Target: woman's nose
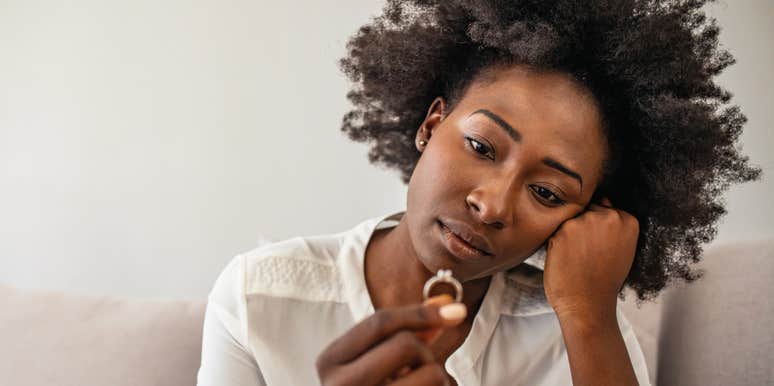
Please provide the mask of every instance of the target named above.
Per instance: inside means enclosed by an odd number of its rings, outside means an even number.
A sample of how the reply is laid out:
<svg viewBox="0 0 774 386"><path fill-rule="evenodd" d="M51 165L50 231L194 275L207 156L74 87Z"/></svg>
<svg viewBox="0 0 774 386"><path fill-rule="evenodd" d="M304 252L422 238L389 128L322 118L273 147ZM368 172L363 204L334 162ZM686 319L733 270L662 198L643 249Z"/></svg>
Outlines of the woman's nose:
<svg viewBox="0 0 774 386"><path fill-rule="evenodd" d="M512 225L513 219L513 204L515 200L512 193L511 184L501 183L493 183L475 189L468 194L466 201L473 214L486 224L490 224L499 229Z"/></svg>

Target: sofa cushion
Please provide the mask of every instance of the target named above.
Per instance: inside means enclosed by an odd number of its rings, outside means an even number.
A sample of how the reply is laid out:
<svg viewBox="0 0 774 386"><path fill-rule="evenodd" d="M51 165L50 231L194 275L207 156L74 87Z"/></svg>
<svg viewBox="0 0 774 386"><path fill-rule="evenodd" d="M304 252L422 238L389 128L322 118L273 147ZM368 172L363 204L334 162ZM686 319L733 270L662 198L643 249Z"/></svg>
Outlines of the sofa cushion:
<svg viewBox="0 0 774 386"><path fill-rule="evenodd" d="M702 265L705 270L704 277L692 284L666 292L663 301L659 346L658 382L664 385L757 385L774 384L774 303L774 240L736 243L712 248Z"/></svg>
<svg viewBox="0 0 774 386"><path fill-rule="evenodd" d="M53 385L66 386L135 386L144 385L173 386L194 385L200 360L201 340L205 300L147 300L102 296L90 296L48 291L23 290L0 285L0 385L31 386Z"/></svg>
<svg viewBox="0 0 774 386"><path fill-rule="evenodd" d="M774 302L771 298L774 293L774 239L716 244L706 249L702 261L696 266L704 271L704 277L690 284L677 283L670 286L653 302L645 302L638 309L633 293L623 305L623 311L632 324L645 355L653 383L661 385L753 385L774 384L774 328Z"/></svg>

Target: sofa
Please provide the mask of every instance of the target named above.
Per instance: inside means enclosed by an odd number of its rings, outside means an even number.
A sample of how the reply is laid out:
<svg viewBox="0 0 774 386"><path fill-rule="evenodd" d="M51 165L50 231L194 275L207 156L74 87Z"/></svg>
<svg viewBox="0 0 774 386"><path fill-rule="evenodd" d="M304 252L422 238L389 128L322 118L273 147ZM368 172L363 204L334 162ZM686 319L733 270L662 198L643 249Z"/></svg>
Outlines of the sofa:
<svg viewBox="0 0 774 386"><path fill-rule="evenodd" d="M200 299L153 300L22 289L0 285L0 383L5 386L172 386L195 385L200 356L201 334L206 300ZM659 385L774 385L774 239L711 246L699 266L705 271L704 278L690 285L675 285L663 293L657 301L638 305L631 294L620 305L633 326L646 356L653 383Z"/></svg>

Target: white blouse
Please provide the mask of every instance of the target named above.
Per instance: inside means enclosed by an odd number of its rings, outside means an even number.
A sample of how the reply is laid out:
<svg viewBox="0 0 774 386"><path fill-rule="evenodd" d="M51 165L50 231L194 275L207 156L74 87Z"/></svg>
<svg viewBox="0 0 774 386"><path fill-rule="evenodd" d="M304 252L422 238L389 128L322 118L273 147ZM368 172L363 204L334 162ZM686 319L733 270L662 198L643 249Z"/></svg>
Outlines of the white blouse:
<svg viewBox="0 0 774 386"><path fill-rule="evenodd" d="M198 386L286 386L319 384L315 366L316 357L327 345L374 311L366 286L364 272L365 249L374 230L396 225L404 211L366 220L347 231L334 234L292 238L264 245L234 257L220 274L209 294L204 323L201 364L198 374ZM545 249L541 249L529 258L521 268L529 265L538 269L515 269L494 275L467 338L445 362L446 371L462 386L487 385L572 385L570 368L558 320L546 300L542 285L542 272ZM643 354L629 323L618 310L619 325L640 385L650 385Z"/></svg>

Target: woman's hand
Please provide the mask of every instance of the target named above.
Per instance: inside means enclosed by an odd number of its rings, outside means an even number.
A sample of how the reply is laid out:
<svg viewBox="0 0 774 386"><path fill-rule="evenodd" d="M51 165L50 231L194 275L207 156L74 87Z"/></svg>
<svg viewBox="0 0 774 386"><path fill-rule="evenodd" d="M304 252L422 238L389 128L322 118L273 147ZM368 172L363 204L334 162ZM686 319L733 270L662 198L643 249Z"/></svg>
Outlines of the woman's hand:
<svg viewBox="0 0 774 386"><path fill-rule="evenodd" d="M544 286L547 299L558 315L581 313L589 315L599 315L600 311L607 314L614 313L618 294L631 267L635 253L639 231L639 224L635 217L621 210L613 208L609 200L604 198L601 205L592 204L587 211L576 217L565 221L548 241L544 277Z"/></svg>
<svg viewBox="0 0 774 386"><path fill-rule="evenodd" d="M464 305L460 303L452 303L451 297L447 296L429 300L420 305L380 310L357 324L325 348L317 358L316 365L321 384L325 386L342 385L448 385L448 379L442 364L437 363L428 345L444 328L454 326L463 321L466 315Z"/></svg>
<svg viewBox="0 0 774 386"><path fill-rule="evenodd" d="M619 329L616 312L618 294L633 262L639 231L638 221L628 213L613 208L609 200L603 198L602 205L592 204L587 211L575 218L565 221L549 240L544 273L544 286L547 298L555 311L560 325L567 352L574 385L637 385L637 379L623 338Z"/></svg>

